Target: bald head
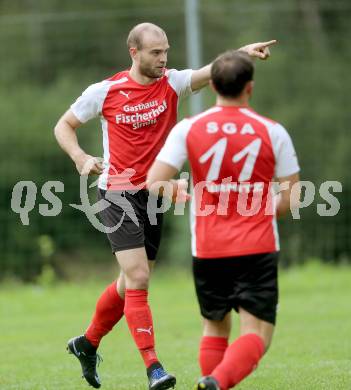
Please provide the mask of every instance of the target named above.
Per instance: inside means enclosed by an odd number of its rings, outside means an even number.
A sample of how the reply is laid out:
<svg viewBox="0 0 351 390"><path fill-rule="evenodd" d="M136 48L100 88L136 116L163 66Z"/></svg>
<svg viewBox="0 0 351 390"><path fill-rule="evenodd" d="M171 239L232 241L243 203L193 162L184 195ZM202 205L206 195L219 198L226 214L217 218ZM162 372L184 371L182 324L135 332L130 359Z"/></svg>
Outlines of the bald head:
<svg viewBox="0 0 351 390"><path fill-rule="evenodd" d="M169 46L166 34L161 28L154 24L150 23L142 23L135 26L130 32L127 41L129 51L132 61L132 66L130 70L130 73L132 77L142 83L145 82L151 82L163 76L166 68L167 61L167 57Z"/></svg>
<svg viewBox="0 0 351 390"><path fill-rule="evenodd" d="M143 45L146 40L159 39L167 39L165 31L158 26L154 24L150 23L142 23L135 26L130 32L127 39L127 43L128 49L134 47L140 50L143 48Z"/></svg>

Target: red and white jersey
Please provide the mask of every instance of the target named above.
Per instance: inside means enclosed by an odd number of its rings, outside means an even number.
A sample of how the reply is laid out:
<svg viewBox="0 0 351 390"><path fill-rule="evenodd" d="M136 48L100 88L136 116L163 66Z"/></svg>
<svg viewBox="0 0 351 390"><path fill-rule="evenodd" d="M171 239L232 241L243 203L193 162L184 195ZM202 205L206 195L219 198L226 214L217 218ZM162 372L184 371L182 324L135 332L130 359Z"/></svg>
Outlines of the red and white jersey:
<svg viewBox="0 0 351 390"><path fill-rule="evenodd" d="M192 69L178 71L174 69L166 71L165 75L150 85L142 85L130 78L128 71L119 72L109 79L89 86L70 108L79 121L84 123L91 119L99 116L102 124L104 156L104 171L99 180L99 187L103 189L126 189L131 185L143 185L146 179L147 172L164 143L170 130L176 123L179 98L183 97L191 93L191 81Z"/></svg>
<svg viewBox="0 0 351 390"><path fill-rule="evenodd" d="M261 116L248 107L233 107L216 106L190 119L184 119L173 128L157 159L180 170L185 160L189 159L194 186L191 209L192 251L193 255L200 258L216 258L273 252L279 250L279 240L276 222L272 180L292 175L300 171L295 151L290 137L285 129L281 125Z"/></svg>

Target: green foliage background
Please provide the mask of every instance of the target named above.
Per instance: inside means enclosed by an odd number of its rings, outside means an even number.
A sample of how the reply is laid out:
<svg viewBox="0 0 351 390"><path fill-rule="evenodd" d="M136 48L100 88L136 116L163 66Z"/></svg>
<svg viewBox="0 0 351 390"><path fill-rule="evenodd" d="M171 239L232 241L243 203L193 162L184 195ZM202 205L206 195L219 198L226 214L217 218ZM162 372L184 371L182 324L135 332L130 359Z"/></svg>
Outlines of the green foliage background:
<svg viewBox="0 0 351 390"><path fill-rule="evenodd" d="M129 66L130 60L124 43L131 27L142 21L152 21L166 29L171 46L169 67L186 68L184 2L180 0L167 4L163 1L110 0L90 1L45 0L38 1L0 0L0 114L1 118L0 147L2 155L0 170L0 248L2 255L0 263L0 278L14 274L25 280L34 280L42 271L44 266L51 266L60 276L66 276L68 264L97 265L97 269L111 262L108 243L103 235L92 228L84 215L70 207L69 203L79 203L79 179L74 166L58 147L54 139L52 130L58 118L87 86ZM326 203L318 195L312 205L301 212L301 220L286 220L281 222L282 260L284 264L302 262L311 257L317 257L327 261L350 261L350 169L350 142L348 135L351 119L348 105L351 80L349 75L351 26L351 4L347 1L287 0L252 0L245 2L234 0L201 0L200 9L204 65L227 48L236 48L254 41L278 39L279 43L272 51L272 59L267 62L257 62L255 95L252 104L257 111L282 123L291 133L299 156L302 180L310 180L318 186L326 180L341 180L344 192L336 194L342 206L337 216L321 218L317 213L317 203ZM30 214L30 226L23 226L10 206L12 189L20 179L36 182L39 194L42 184L48 180L62 180L66 191L59 195L63 203L63 211L58 217L44 218L38 214L39 195L35 209ZM190 257L188 218L173 217L168 213L160 259L163 263L188 264ZM82 145L91 154L101 155L101 131L97 120L80 129L79 135ZM214 96L207 90L203 93L206 108L214 103ZM181 108L181 117L189 113L186 102Z"/></svg>
<svg viewBox="0 0 351 390"><path fill-rule="evenodd" d="M349 289L351 273L350 267L332 267L315 263L302 267L294 267L280 275L280 300L277 326L271 347L260 363L258 369L234 389L243 390L346 390L351 388L350 332L347 317L349 310L349 298L345 291ZM85 329L91 316L92 304L101 291L103 283L85 279L85 283L67 283L30 285L7 283L0 285L0 329L3 357L0 367L0 389L5 390L36 390L40 389L59 390L63 389L78 390L88 388L81 376L79 362L72 356L68 356L64 346L69 338ZM190 273L178 269L164 270L157 269L149 291L156 333L157 352L168 371L177 376L177 389L191 389L200 375L197 359L198 348L202 326ZM118 325L103 339L99 351L105 359L98 369L105 390L145 390L146 378L143 364L130 336L126 322L123 318ZM231 342L237 337L239 328L238 316L234 315ZM111 280L107 274L105 281Z"/></svg>

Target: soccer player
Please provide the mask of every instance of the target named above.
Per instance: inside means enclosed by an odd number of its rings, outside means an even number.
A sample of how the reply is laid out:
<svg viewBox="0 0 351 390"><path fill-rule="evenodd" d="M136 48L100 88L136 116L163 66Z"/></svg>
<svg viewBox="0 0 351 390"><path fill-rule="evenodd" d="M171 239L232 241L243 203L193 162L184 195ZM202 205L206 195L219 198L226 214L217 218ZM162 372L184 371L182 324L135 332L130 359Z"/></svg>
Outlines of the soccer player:
<svg viewBox="0 0 351 390"><path fill-rule="evenodd" d="M178 191L178 184L166 182L174 177L188 157L192 173L193 189L191 213L193 272L196 291L204 325L199 355L199 362L203 376L196 385L196 389L206 390L226 390L235 386L255 369L271 342L275 324L278 299L277 268L279 248L276 215L283 215L292 207L297 207L299 202L299 167L292 141L284 127L270 119L261 116L248 106L252 94L254 65L246 53L230 51L219 56L211 66L211 84L217 94L217 105L192 118L181 121L172 129L162 149L148 174L147 185L150 191L158 193L160 186L173 197ZM240 336L228 347L228 340L231 329L231 312L233 308L239 313L240 325ZM280 191L277 204L272 193L272 181L274 177L279 184Z"/></svg>
<svg viewBox="0 0 351 390"><path fill-rule="evenodd" d="M164 370L157 356L155 349L153 320L148 302L148 288L150 273L160 242L162 215L158 215L158 225L150 225L146 210L148 193L145 187L146 174L162 146L171 128L176 124L178 103L180 99L205 86L209 83L211 64L197 70L167 70L166 65L169 46L166 34L160 27L149 23L143 23L134 27L129 34L127 43L132 62L131 68L88 87L58 122L55 128L55 135L60 146L71 158L80 174L99 174L98 192L99 198L110 201L110 206L99 214L108 231L108 238L121 270L120 277L106 288L98 300L93 318L84 335L72 338L68 344L68 350L80 360L84 379L95 388L102 386L96 368L99 357L97 350L101 340L124 315L133 338L146 366L150 390L167 389L175 385L176 379ZM104 155L103 163L88 154L80 147L76 133L78 127L95 117L101 117ZM275 41L247 45L241 49L254 57L265 59L269 56L269 48Z"/></svg>

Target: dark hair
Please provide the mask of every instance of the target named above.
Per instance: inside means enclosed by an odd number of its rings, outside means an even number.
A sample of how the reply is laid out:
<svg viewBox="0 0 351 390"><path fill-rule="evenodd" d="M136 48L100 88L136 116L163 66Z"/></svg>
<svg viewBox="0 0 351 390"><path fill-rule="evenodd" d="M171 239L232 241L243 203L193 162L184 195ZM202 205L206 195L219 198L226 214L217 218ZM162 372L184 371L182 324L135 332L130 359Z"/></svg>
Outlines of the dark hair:
<svg viewBox="0 0 351 390"><path fill-rule="evenodd" d="M248 82L253 80L254 68L253 62L247 53L237 51L227 51L216 58L211 67L211 77L215 88L219 95L230 98L235 98L239 96Z"/></svg>

